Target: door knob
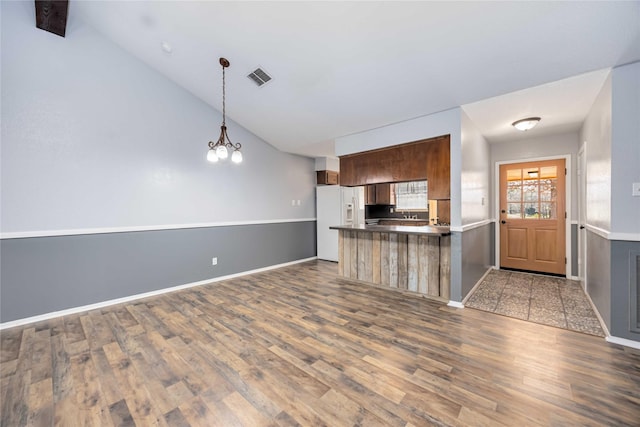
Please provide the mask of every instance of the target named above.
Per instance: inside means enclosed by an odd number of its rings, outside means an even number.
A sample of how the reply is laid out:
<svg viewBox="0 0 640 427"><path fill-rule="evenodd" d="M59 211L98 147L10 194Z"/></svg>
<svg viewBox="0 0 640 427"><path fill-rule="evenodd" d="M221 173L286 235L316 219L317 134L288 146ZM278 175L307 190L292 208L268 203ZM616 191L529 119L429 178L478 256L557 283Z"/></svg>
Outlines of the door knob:
<svg viewBox="0 0 640 427"><path fill-rule="evenodd" d="M505 214L503 213L506 213L506 210L502 209L501 212L501 213Z"/></svg>
<svg viewBox="0 0 640 427"><path fill-rule="evenodd" d="M501 220L501 224L506 224L506 221L505 220Z"/></svg>
<svg viewBox="0 0 640 427"><path fill-rule="evenodd" d="M580 225L579 229L581 229L581 230L585 228L585 226L584 225Z"/></svg>

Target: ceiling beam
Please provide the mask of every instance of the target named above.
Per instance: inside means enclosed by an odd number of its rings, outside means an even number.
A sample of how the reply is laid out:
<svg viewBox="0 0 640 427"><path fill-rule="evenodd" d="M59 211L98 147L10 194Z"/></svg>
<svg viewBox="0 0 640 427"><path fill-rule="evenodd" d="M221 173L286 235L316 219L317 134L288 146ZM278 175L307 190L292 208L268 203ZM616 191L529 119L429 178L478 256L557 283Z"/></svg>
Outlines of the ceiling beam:
<svg viewBox="0 0 640 427"><path fill-rule="evenodd" d="M36 22L36 27L63 37L65 36L68 12L68 0L35 0Z"/></svg>

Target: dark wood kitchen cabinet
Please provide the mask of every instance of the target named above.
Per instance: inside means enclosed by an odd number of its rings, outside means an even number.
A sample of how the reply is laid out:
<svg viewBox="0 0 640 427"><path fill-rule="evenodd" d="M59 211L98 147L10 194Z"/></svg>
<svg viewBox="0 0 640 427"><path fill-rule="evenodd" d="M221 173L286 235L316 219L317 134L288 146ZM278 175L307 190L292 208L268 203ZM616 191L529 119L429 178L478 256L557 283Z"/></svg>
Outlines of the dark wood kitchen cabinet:
<svg viewBox="0 0 640 427"><path fill-rule="evenodd" d="M365 204L368 205L375 205L376 203L376 186L375 184L365 185Z"/></svg>
<svg viewBox="0 0 640 427"><path fill-rule="evenodd" d="M339 173L335 171L323 170L321 171L317 171L317 185L339 185Z"/></svg>
<svg viewBox="0 0 640 427"><path fill-rule="evenodd" d="M395 195L394 188L393 184L389 183L383 183L381 184L372 184L366 185L365 190L365 205L395 205Z"/></svg>
<svg viewBox="0 0 640 427"><path fill-rule="evenodd" d="M358 153L347 155L340 157L340 181L343 186L356 186L381 183L402 182L425 180L433 181L438 196L449 193L450 147L450 138L448 134L439 137ZM443 189L437 188L442 184L446 185ZM429 185L430 191L432 186L431 182Z"/></svg>
<svg viewBox="0 0 640 427"><path fill-rule="evenodd" d="M427 167L428 197L430 199L437 200L450 199L450 145L448 139L445 143L432 143L427 146Z"/></svg>

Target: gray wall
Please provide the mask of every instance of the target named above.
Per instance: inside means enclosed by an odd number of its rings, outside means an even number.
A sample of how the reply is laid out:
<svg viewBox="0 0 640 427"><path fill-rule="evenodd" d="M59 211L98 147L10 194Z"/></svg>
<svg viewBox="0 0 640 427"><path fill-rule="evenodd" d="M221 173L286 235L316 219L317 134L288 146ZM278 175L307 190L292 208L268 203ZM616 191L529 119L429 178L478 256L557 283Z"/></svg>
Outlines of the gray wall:
<svg viewBox="0 0 640 427"><path fill-rule="evenodd" d="M571 209L571 215L570 220L577 220L578 213L577 208L577 156L579 144L579 132L567 132L559 134L528 138L521 140L490 144L491 164L494 171L496 163L501 161L524 160L534 158L570 155L571 161L571 198L569 202ZM576 224L567 224L571 229L571 258L568 265L568 272L574 276L578 276L578 250L576 228ZM492 192L491 200L492 212L496 216L499 194ZM495 188L497 177L492 172L491 187Z"/></svg>
<svg viewBox="0 0 640 427"><path fill-rule="evenodd" d="M605 82L586 118L581 129L580 136L581 145L585 146L586 165L585 176L585 214L587 230L586 235L586 289L607 327L611 331L611 246L609 240L594 233L588 226L596 227L606 230L610 230L611 155L611 89L612 79L610 75Z"/></svg>
<svg viewBox="0 0 640 427"><path fill-rule="evenodd" d="M490 179L491 173L490 164L490 146L466 113L462 109L461 116L461 214L463 226L490 219ZM493 264L495 242L494 223L489 223L481 226L459 233L459 258L455 258L459 265L460 272L459 297L456 301L464 299L477 282Z"/></svg>
<svg viewBox="0 0 640 427"><path fill-rule="evenodd" d="M638 319L638 299L631 299L632 294L637 296L640 290L637 278L638 267L636 258L640 255L640 242L624 241L614 241L610 241L611 255L611 300L610 329L611 335L640 342L640 332L637 327L637 322L634 326L630 321Z"/></svg>
<svg viewBox="0 0 640 427"><path fill-rule="evenodd" d="M0 309L0 323L185 284L315 256L315 221L299 222L122 233L14 239L5 239L0 242L0 279L2 283L2 295ZM218 257L218 266L212 266L213 256Z"/></svg>
<svg viewBox="0 0 640 427"><path fill-rule="evenodd" d="M637 279L637 268L636 259L640 252L640 242L630 241L610 240L587 230L587 290L609 330L612 336L633 340L640 341L640 333L630 320L638 318L638 301L637 296L640 291ZM630 297L635 294L635 300Z"/></svg>
<svg viewBox="0 0 640 427"><path fill-rule="evenodd" d="M500 161L523 160L534 158L557 156L571 154L571 160L572 169L571 182L572 180L570 205L571 207L571 220L577 220L577 155L579 148L579 136L578 132L565 133L535 137L514 141L510 141L502 143L495 143L490 145L491 155L490 159L492 170L495 170L495 164ZM491 205L493 214L497 213L499 200L497 200L498 194L492 196ZM492 172L491 188L495 188L495 184L497 179Z"/></svg>
<svg viewBox="0 0 640 427"><path fill-rule="evenodd" d="M489 219L491 218L489 197L491 192L490 187L490 149L488 143L465 112L461 109L461 221L462 225L466 225Z"/></svg>
<svg viewBox="0 0 640 427"><path fill-rule="evenodd" d="M608 328L612 336L640 341L640 333L631 329L631 321L635 317L632 312L637 310L637 301L632 301L631 296L638 291L633 272L638 267L633 263L640 250L640 198L631 196L631 183L640 181L640 143L640 121L640 63L636 62L613 69L590 111L581 130L581 140L585 148L587 166L586 171L587 279L587 290Z"/></svg>
<svg viewBox="0 0 640 427"><path fill-rule="evenodd" d="M611 160L612 164L611 173L611 232L635 233L640 241L640 197L633 197L631 191L631 183L640 181L640 61L623 66L614 68L612 72L612 79Z"/></svg>
<svg viewBox="0 0 640 427"><path fill-rule="evenodd" d="M1 2L2 159L1 226L3 233L98 228L288 219L315 218L315 183L314 160L281 152L227 118L227 124L232 141L242 143L245 160L242 164L211 164L206 161L207 142L219 136L221 119L220 113L76 19L65 39L36 28L33 2ZM221 84L220 68L209 70L213 90ZM291 206L291 199L301 200L300 206ZM232 66L227 73L241 73ZM230 94L227 104L234 102Z"/></svg>
<svg viewBox="0 0 640 427"><path fill-rule="evenodd" d="M586 290L611 333L611 266L611 242L607 239L587 230L587 258L586 263L587 285Z"/></svg>
<svg viewBox="0 0 640 427"><path fill-rule="evenodd" d="M638 291L638 283L633 281L632 269L637 271L635 260L640 250L640 197L634 197L631 193L632 182L640 182L640 100L640 62L614 68L612 72L611 106L612 110L611 117L611 238L611 320L610 331L613 336L640 341L640 334L636 329L631 327L631 320L637 316L637 300L632 301L631 296Z"/></svg>
<svg viewBox="0 0 640 427"><path fill-rule="evenodd" d="M611 193L612 189L611 174L611 107L612 76L610 75L605 82L583 124L580 135L580 144L585 146L586 168L585 172L586 186L585 190L586 220L587 224L607 231L611 230Z"/></svg>
<svg viewBox="0 0 640 427"><path fill-rule="evenodd" d="M233 141L242 143L245 160L241 165L207 163L207 142L219 136L220 113L76 19L63 38L35 28L33 2L0 2L1 14L1 103L2 107L1 210L1 322L145 292L314 256L315 252L315 179L314 160L281 152L227 118L228 129ZM128 233L90 234L107 229L114 231L158 228L159 230ZM230 222L263 224L259 225L195 228ZM218 85L220 69L211 69L212 85ZM220 264L215 268L210 265L212 256L218 256ZM18 235L29 235L35 238L14 239ZM293 199L301 201L300 206L292 206Z"/></svg>
<svg viewBox="0 0 640 427"><path fill-rule="evenodd" d="M461 233L461 261L462 269L461 286L462 300L466 297L474 286L494 263L494 249L493 245L495 232L495 223L491 223Z"/></svg>

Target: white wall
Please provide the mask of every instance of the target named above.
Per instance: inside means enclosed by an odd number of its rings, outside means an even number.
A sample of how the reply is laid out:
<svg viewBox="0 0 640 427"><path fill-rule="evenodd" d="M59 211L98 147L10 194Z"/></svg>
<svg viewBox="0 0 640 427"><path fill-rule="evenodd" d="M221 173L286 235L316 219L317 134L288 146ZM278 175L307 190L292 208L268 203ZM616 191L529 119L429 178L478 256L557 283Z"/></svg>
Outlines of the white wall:
<svg viewBox="0 0 640 427"><path fill-rule="evenodd" d="M492 170L495 170L495 164L498 162L515 160L516 161L536 158L569 155L571 156L571 219L577 219L577 153L579 149L579 136L577 132L571 132L559 134L528 138L529 139L490 144L490 160ZM491 203L493 213L497 212L498 195L492 192ZM495 188L496 177L492 173L491 188Z"/></svg>
<svg viewBox="0 0 640 427"><path fill-rule="evenodd" d="M280 152L243 128L228 120L229 133L233 141L242 143L245 160L240 166L229 163L214 165L206 162L207 142L218 137L221 116L218 112L83 24L74 25L63 38L35 28L33 2L1 2L2 166L2 233L14 232L262 220L315 218L315 177L313 160ZM301 200L301 207L291 207L291 199Z"/></svg>
<svg viewBox="0 0 640 427"><path fill-rule="evenodd" d="M490 218L489 206L490 202L490 149L488 143L471 120L463 110L461 116L461 215L462 225L470 224L485 220Z"/></svg>
<svg viewBox="0 0 640 427"><path fill-rule="evenodd" d="M451 227L461 226L461 108L455 108L449 110L366 131L351 135L337 138L335 144L336 155L340 156L392 146L443 135L450 135L451 165Z"/></svg>
<svg viewBox="0 0 640 427"><path fill-rule="evenodd" d="M586 195L585 200L587 224L607 231L611 230L611 123L612 105L611 101L612 91L612 79L610 75L605 82L584 122L580 135L580 144L585 145L586 165Z"/></svg>
<svg viewBox="0 0 640 427"><path fill-rule="evenodd" d="M612 72L611 105L612 114L611 129L611 160L612 164L611 173L611 232L634 233L640 235L640 197L634 197L631 190L633 182L640 182L640 61L623 66L614 68Z"/></svg>

